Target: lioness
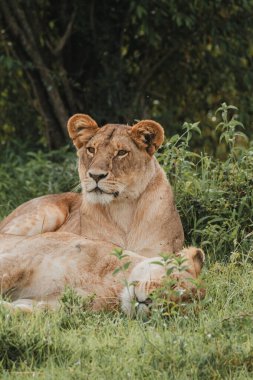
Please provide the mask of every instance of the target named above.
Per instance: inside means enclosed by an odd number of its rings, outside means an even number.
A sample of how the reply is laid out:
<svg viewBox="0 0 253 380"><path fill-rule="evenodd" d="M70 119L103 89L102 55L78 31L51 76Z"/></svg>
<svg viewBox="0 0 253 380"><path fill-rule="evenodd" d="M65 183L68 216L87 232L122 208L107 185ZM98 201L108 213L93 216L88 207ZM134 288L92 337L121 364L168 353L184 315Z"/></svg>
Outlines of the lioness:
<svg viewBox="0 0 253 380"><path fill-rule="evenodd" d="M177 252L182 248L184 240L183 228L175 206L172 191L164 172L153 155L162 143L164 139L164 131L160 124L150 120L141 121L133 126L108 124L99 129L97 124L89 115L77 114L68 119L68 132L76 147L79 160L79 172L82 188L82 194L69 193L53 195L49 195L32 200L20 206L0 223L0 233L30 236L52 231L72 232L92 240L100 240L112 243L124 249L133 251L146 257L155 256L162 252Z"/></svg>
<svg viewBox="0 0 253 380"><path fill-rule="evenodd" d="M157 261L163 263L161 257L147 258L129 251L123 251L124 256L121 260L111 254L116 247L108 242L90 240L72 233L56 232L27 237L0 235L1 242L0 251L0 278L1 290L3 294L8 294L14 302L10 303L5 302L4 305L12 309L20 309L24 311L32 311L34 307L39 308L49 307L56 308L59 304L59 298L67 284L76 290L78 294L83 296L96 295L91 306L92 310L113 310L121 305L122 310L130 316L134 316L137 311L148 313L150 305L150 294L156 289L162 286L167 269L173 270L169 277L177 279L172 286L174 290L171 295L169 288L164 296L174 301L182 300L186 301L195 296L200 297L204 295L203 291L199 291L191 280L196 279L200 272L205 257L201 250L193 247L183 250L177 254L185 260L180 272L172 261L168 264L158 265ZM113 274L114 270L121 267L128 262L124 270L119 270L117 274Z"/></svg>
<svg viewBox="0 0 253 380"><path fill-rule="evenodd" d="M186 268L178 274L174 269L172 275L183 279L181 287L185 292L186 298L197 289L186 278L196 278L200 272L204 257L203 252L195 248L182 250L184 238L181 222L174 203L172 191L164 173L153 154L162 143L164 138L163 128L156 122L149 120L140 121L133 126L108 124L100 129L89 115L77 114L70 118L68 125L69 134L76 146L79 159L79 172L82 188L82 194L69 193L57 195L49 195L32 200L20 206L0 223L0 280L2 293L11 295L13 303L8 306L31 310L34 303L39 302L39 306L48 305L56 306L65 285L71 285L82 295L97 294L92 309L113 308L118 305L121 299L123 311L131 315L132 299L145 304L150 292L161 285L166 270L165 266L151 263L162 259L156 256L163 252L181 254L186 260ZM129 254L131 264L125 272L120 271L116 277L111 273L122 263L110 253L116 247L120 247ZM124 289L121 280L124 275L131 285Z"/></svg>

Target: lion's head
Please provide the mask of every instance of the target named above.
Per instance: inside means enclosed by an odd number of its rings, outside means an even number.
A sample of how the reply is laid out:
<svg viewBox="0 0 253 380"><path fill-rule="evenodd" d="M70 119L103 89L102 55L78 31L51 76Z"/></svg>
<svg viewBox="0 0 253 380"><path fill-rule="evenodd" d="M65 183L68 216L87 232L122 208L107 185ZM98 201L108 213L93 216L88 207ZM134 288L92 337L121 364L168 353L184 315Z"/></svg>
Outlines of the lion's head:
<svg viewBox="0 0 253 380"><path fill-rule="evenodd" d="M155 163L153 157L154 152L157 150L164 140L164 131L160 124L151 120L144 120L139 122L133 126L114 124L108 124L100 128L97 124L90 116L83 114L76 114L69 119L68 124L68 128L69 134L78 151L79 161L79 174L85 196L88 202L93 203L107 204L118 198L137 198L145 189L155 172Z"/></svg>
<svg viewBox="0 0 253 380"><path fill-rule="evenodd" d="M152 296L155 292L160 291L159 297L163 298L176 303L183 301L185 302L190 301L194 298L203 298L205 295L205 290L196 286L195 281L200 274L205 258L204 252L199 248L193 247L185 248L176 255L172 257L165 262L161 257L155 257L143 260L134 267L128 279L128 285L123 290L121 294L122 310L127 314L131 316L140 313L144 315L148 315L152 304ZM177 264L181 261L181 265Z"/></svg>

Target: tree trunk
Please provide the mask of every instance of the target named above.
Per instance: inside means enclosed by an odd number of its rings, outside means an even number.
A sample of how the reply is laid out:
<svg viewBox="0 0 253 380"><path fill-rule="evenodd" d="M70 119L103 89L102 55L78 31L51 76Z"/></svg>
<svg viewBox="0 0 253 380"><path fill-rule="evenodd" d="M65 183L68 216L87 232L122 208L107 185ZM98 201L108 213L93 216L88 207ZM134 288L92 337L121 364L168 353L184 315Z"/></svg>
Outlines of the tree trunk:
<svg viewBox="0 0 253 380"><path fill-rule="evenodd" d="M73 18L67 28L66 34L56 50L51 52L49 47L45 52L40 46L40 41L35 39L43 32L39 30L36 35L28 22L29 14L22 9L22 4L15 0L8 0L10 2L0 1L0 8L2 11L7 28L7 33L9 33L12 41L16 41L13 44L13 49L23 64L27 76L30 82L34 94L38 102L38 110L43 119L44 131L48 144L50 148L58 148L66 141L67 137L66 123L70 115L75 112L75 107L74 98L69 81L60 56L60 52L70 31ZM54 73L50 65L51 62L57 62L57 69L62 79L60 84L63 89L59 88L59 83L56 81ZM54 54L58 55L57 60ZM61 90L64 95L62 97Z"/></svg>

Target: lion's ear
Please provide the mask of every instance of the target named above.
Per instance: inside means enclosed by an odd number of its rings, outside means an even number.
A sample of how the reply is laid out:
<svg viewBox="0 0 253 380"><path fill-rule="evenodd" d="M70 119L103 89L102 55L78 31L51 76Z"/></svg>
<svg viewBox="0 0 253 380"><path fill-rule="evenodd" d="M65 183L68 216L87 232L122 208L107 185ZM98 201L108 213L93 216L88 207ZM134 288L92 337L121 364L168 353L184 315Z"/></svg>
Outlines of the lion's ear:
<svg viewBox="0 0 253 380"><path fill-rule="evenodd" d="M176 256L181 256L190 260L189 263L190 264L192 260L192 262L194 266L194 270L195 270L197 276L199 275L204 264L205 260L205 254L202 249L194 247L187 247L189 248L184 248L183 250L176 254ZM186 266L188 265L186 262Z"/></svg>
<svg viewBox="0 0 253 380"><path fill-rule="evenodd" d="M143 120L134 125L130 130L130 134L133 139L137 145L141 148L145 149L152 156L156 150L160 147L164 140L164 130L160 124L154 121L150 120Z"/></svg>
<svg viewBox="0 0 253 380"><path fill-rule="evenodd" d="M74 114L68 121L67 127L69 135L77 149L81 148L84 145L94 136L99 129L99 128L96 122L89 116L85 114Z"/></svg>
<svg viewBox="0 0 253 380"><path fill-rule="evenodd" d="M202 249L193 247L191 253L192 251L192 257L197 275L200 273L204 263L205 259L205 255Z"/></svg>

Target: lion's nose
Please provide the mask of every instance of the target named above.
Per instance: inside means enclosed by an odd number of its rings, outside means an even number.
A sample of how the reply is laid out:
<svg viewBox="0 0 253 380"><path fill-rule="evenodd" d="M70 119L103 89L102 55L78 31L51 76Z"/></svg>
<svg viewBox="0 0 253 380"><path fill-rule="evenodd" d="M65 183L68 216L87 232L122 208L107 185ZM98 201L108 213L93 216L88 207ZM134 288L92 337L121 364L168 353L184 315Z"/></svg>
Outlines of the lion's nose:
<svg viewBox="0 0 253 380"><path fill-rule="evenodd" d="M142 301L138 301L139 304L143 304L149 307L151 306L153 301L152 300L149 296L146 300Z"/></svg>
<svg viewBox="0 0 253 380"><path fill-rule="evenodd" d="M89 171L88 173L91 178L95 180L96 184L97 183L101 180L107 177L108 175L108 171L107 173L105 172L101 173L97 173Z"/></svg>

